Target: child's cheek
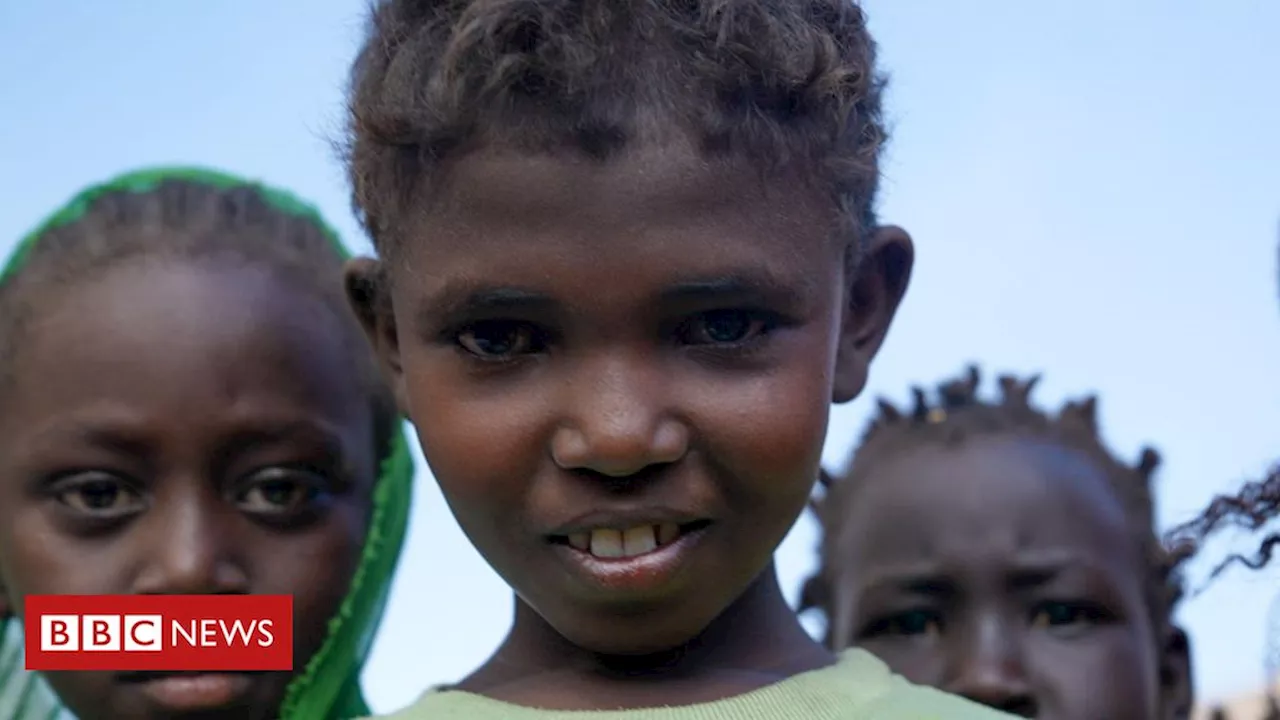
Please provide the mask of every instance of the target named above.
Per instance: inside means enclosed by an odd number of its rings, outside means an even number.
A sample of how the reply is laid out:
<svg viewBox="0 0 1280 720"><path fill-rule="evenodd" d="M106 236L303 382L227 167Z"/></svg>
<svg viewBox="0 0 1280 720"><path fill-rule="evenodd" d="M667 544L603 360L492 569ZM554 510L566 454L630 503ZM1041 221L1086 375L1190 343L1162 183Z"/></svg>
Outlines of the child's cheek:
<svg viewBox="0 0 1280 720"><path fill-rule="evenodd" d="M737 476L756 480L764 485L758 489L774 494L802 494L807 497L817 474L828 425L831 394L831 372L829 358L833 352L821 327L815 326L791 335L778 350L771 368L744 378L726 377L716 386L707 387L698 395L702 400L692 411L698 434L718 463L733 468ZM788 482L778 484L778 478L786 478Z"/></svg>
<svg viewBox="0 0 1280 720"><path fill-rule="evenodd" d="M423 448L425 459L450 502L467 502L472 498L483 502L500 503L502 497L536 473L545 454L541 428L545 424L548 412L535 383L523 382L488 382L428 372L415 375L413 367L406 367L406 384L415 427Z"/></svg>

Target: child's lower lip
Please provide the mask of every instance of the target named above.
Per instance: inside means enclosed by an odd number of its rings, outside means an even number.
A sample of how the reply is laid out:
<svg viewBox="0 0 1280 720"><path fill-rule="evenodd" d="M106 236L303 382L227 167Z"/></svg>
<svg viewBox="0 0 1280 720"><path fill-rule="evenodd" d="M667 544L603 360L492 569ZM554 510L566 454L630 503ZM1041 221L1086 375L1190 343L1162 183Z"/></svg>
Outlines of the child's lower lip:
<svg viewBox="0 0 1280 720"><path fill-rule="evenodd" d="M140 684L141 691L154 703L171 711L197 711L227 707L247 693L252 688L252 675L240 673L211 673L174 674L147 680Z"/></svg>
<svg viewBox="0 0 1280 720"><path fill-rule="evenodd" d="M687 562L695 547L702 541L706 528L684 532L674 541L642 555L620 558L601 558L566 545L555 545L556 551L566 558L572 571L592 585L611 594L632 594L652 591L671 581Z"/></svg>

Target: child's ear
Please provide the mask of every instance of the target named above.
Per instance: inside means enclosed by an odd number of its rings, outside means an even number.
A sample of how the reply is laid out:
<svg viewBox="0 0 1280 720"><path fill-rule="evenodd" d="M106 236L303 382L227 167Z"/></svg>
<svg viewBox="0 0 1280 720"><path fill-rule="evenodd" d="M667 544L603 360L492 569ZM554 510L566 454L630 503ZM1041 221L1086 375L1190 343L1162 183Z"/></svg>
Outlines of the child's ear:
<svg viewBox="0 0 1280 720"><path fill-rule="evenodd" d="M401 363L397 329L384 268L380 262L371 258L356 258L348 261L344 270L344 287L348 302L355 313L391 384L399 410L405 417L409 417L407 399Z"/></svg>
<svg viewBox="0 0 1280 720"><path fill-rule="evenodd" d="M856 275L849 278L833 385L833 402L840 403L848 402L860 394L866 384L870 363L879 349L908 285L914 258L914 248L910 237L903 229L893 226L883 226L875 230Z"/></svg>
<svg viewBox="0 0 1280 720"><path fill-rule="evenodd" d="M1191 717L1193 705L1193 680L1189 637L1181 628L1174 626L1167 632L1160 658L1161 704L1161 717L1165 720L1186 720Z"/></svg>

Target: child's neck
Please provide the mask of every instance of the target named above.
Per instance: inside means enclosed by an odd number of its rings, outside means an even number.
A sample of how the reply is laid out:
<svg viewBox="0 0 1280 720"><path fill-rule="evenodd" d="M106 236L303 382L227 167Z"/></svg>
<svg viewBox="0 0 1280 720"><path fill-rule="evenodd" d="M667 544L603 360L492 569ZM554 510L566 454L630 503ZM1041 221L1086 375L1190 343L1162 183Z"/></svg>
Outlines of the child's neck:
<svg viewBox="0 0 1280 720"><path fill-rule="evenodd" d="M681 647L649 656L601 656L570 644L517 597L514 625L502 646L482 667L458 685L458 689L525 706L565 710L635 708L708 702L748 692L803 672L830 665L835 658L808 635L782 595L772 565L700 635Z"/></svg>

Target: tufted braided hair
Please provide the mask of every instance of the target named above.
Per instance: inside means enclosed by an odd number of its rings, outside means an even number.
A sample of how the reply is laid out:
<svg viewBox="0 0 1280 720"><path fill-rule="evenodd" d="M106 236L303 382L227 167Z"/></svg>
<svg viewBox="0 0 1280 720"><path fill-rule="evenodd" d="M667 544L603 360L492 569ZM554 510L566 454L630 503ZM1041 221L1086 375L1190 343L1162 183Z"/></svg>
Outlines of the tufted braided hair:
<svg viewBox="0 0 1280 720"><path fill-rule="evenodd" d="M858 485L866 480L884 458L928 443L954 445L974 436L1008 434L1043 438L1082 453L1104 471L1130 522L1133 538L1148 560L1147 601L1159 637L1172 628L1172 614L1183 593L1180 566L1190 553L1187 549L1168 550L1155 532L1152 480L1161 458L1153 448L1144 448L1133 466L1117 459L1103 444L1097 422L1097 399L1093 396L1067 402L1056 414L1046 414L1031 403L1031 395L1040 377L1036 374L1024 380L1007 374L998 379L1001 395L999 402L983 402L978 396L981 377L977 367L970 366L962 377L939 384L936 401L932 402L923 388L913 387L914 405L906 412L884 399L878 399L878 412L867 427L847 472L841 478L821 477L827 495L813 506L824 532L821 563L818 573L806 582L802 597L802 609L819 608L833 622L840 611L834 604L841 571L846 509ZM830 622L827 642L835 646L845 641L832 635L836 623Z"/></svg>

